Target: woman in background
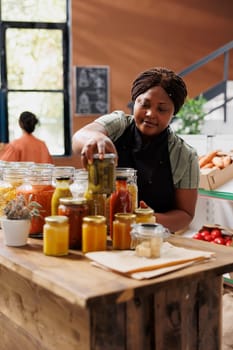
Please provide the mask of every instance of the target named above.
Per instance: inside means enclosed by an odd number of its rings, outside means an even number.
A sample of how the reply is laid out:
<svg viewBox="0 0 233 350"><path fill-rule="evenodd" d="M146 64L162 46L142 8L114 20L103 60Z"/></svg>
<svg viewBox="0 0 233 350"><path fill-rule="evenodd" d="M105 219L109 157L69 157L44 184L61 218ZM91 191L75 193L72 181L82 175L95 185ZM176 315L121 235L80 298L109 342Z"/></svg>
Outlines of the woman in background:
<svg viewBox="0 0 233 350"><path fill-rule="evenodd" d="M173 232L187 228L194 216L199 184L199 169L198 156L195 150L174 133L169 125L173 117L180 109L184 103L187 95L186 86L182 78L169 69L156 67L141 73L132 84L131 95L134 104L133 115L128 115L121 111L116 111L98 118L75 133L73 137L73 152L82 156L82 162L85 168L88 162L92 162L94 153L99 153L101 159L105 153L114 153L118 155L118 167L131 167L137 170L138 190L138 197L140 206L149 206L154 209L157 222L168 228Z"/></svg>
<svg viewBox="0 0 233 350"><path fill-rule="evenodd" d="M5 146L4 152L0 155L0 160L7 161L22 161L26 162L28 161L32 161L36 163L49 163L53 164L53 161L45 142L37 138L32 134L34 131L36 126L39 122L38 118L32 113L28 111L26 111L20 114L19 121L19 125L22 130L23 134L20 138L14 140Z"/></svg>

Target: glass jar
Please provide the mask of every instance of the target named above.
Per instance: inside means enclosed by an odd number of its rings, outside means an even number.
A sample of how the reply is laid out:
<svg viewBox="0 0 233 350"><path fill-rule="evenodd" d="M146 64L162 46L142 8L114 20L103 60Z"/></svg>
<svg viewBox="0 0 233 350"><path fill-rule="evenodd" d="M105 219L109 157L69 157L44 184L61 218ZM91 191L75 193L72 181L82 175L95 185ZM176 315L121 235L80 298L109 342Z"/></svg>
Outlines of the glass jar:
<svg viewBox="0 0 233 350"><path fill-rule="evenodd" d="M59 201L60 198L71 197L72 195L70 188L70 177L68 176L65 176L61 177L57 177L56 180L56 185L55 190L52 197L51 204L51 214L54 215L58 215L58 211Z"/></svg>
<svg viewBox="0 0 233 350"><path fill-rule="evenodd" d="M162 225L158 224L141 223L132 225L131 233L131 249L135 249L136 255L149 258L156 258L160 257L161 246L164 239L168 238L170 234L170 231Z"/></svg>
<svg viewBox="0 0 233 350"><path fill-rule="evenodd" d="M23 182L25 178L26 176L27 178L28 169L22 167L12 166L8 164L3 168L2 173L2 179L0 182L0 216L4 215L3 214L3 210L7 203L11 200L15 198L16 194L16 190Z"/></svg>
<svg viewBox="0 0 233 350"><path fill-rule="evenodd" d="M68 254L69 238L69 227L68 218L65 216L49 216L45 218L45 223L43 227L43 251L45 255L60 256Z"/></svg>
<svg viewBox="0 0 233 350"><path fill-rule="evenodd" d="M127 181L127 186L132 198L132 209L133 211L137 208L138 204L138 196L137 177L137 170L133 168L121 167L117 167L116 170L116 177L120 176L124 176L127 178L126 183Z"/></svg>
<svg viewBox="0 0 233 350"><path fill-rule="evenodd" d="M54 186L55 188L56 184L56 179L59 178L69 178L69 184L72 184L74 180L74 178L75 168L72 166L54 166L53 169L52 179L52 183Z"/></svg>
<svg viewBox="0 0 233 350"><path fill-rule="evenodd" d="M82 252L84 253L94 251L101 251L106 250L107 246L107 231L106 218L103 216L98 215L96 216L87 216L83 218L82 231Z"/></svg>
<svg viewBox="0 0 233 350"><path fill-rule="evenodd" d="M32 218L31 223L31 227L29 235L32 237L40 235L39 236L43 234L43 226L45 222L45 217L51 216L51 202L53 194L55 189L52 183L52 177L53 169L54 168L40 165L39 167L35 166L31 168L27 178L26 178L24 183L19 187L17 188L16 193L19 194L23 194L27 200L35 201L41 205L40 216Z"/></svg>
<svg viewBox="0 0 233 350"><path fill-rule="evenodd" d="M84 169L76 169L75 172L74 176L74 180L72 184L70 185L70 189L72 193L72 196L76 198L81 198L85 197L87 192L88 186L88 171Z"/></svg>
<svg viewBox="0 0 233 350"><path fill-rule="evenodd" d="M123 176L117 176L116 179L116 190L111 194L109 202L109 217L110 233L111 239L113 236L113 225L114 215L117 213L132 213L132 200L131 195L128 189L127 182L127 177Z"/></svg>
<svg viewBox="0 0 233 350"><path fill-rule="evenodd" d="M135 214L127 213L116 213L115 215L115 219L113 222L113 234L112 245L113 249L130 249L131 247L131 234L130 236L131 228L131 224L135 224L136 216Z"/></svg>
<svg viewBox="0 0 233 350"><path fill-rule="evenodd" d="M71 197L67 198L60 198L60 203L58 209L58 215L64 215L68 217L69 219L69 248L72 249L81 249L82 245L82 220L84 217L89 215L89 207L87 203L87 200L83 198L76 198Z"/></svg>
<svg viewBox="0 0 233 350"><path fill-rule="evenodd" d="M93 194L103 194L110 195L115 189L115 163L116 155L111 153L107 153L104 155L104 159L99 159L99 154L93 154L93 161L90 165L89 163L87 169L88 171L88 191Z"/></svg>
<svg viewBox="0 0 233 350"><path fill-rule="evenodd" d="M142 208L140 207L136 209L135 208L134 212L136 215L136 223L152 223L152 224L156 222L156 219L154 214L154 210L153 209L149 207L147 208Z"/></svg>

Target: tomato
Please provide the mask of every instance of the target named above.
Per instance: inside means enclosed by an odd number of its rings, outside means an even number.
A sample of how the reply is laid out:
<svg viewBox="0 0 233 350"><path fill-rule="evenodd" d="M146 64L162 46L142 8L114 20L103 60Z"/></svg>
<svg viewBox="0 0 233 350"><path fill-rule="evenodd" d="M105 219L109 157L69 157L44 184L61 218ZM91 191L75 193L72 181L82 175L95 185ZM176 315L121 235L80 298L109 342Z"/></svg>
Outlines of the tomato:
<svg viewBox="0 0 233 350"><path fill-rule="evenodd" d="M226 238L225 241L225 245L227 246L231 246L232 244L232 238Z"/></svg>
<svg viewBox="0 0 233 350"><path fill-rule="evenodd" d="M207 234L207 232L204 237L204 240L210 242L213 240L213 239L210 233Z"/></svg>
<svg viewBox="0 0 233 350"><path fill-rule="evenodd" d="M211 233L207 230L205 229L198 232L200 233L200 234L203 238L203 240L205 236L210 234Z"/></svg>
<svg viewBox="0 0 233 350"><path fill-rule="evenodd" d="M195 234L194 234L193 238L195 239L202 240L204 239L200 232L199 232Z"/></svg>
<svg viewBox="0 0 233 350"><path fill-rule="evenodd" d="M225 243L225 239L222 237L216 237L213 241L215 242L213 243L224 245Z"/></svg>
<svg viewBox="0 0 233 350"><path fill-rule="evenodd" d="M215 228L213 229L212 229L210 233L213 239L217 238L218 237L222 237L222 234L220 229Z"/></svg>

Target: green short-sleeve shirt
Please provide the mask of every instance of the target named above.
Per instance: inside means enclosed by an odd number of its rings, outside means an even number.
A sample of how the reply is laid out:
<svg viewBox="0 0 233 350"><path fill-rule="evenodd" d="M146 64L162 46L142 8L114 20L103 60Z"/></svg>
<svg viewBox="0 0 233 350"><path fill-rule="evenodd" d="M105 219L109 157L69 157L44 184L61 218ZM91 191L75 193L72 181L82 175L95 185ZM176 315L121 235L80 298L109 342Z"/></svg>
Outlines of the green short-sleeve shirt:
<svg viewBox="0 0 233 350"><path fill-rule="evenodd" d="M193 147L189 145L179 136L174 133L170 127L169 128L168 145L173 181L175 188L184 189L198 189L199 185L200 172L197 152ZM94 121L100 124L105 128L108 135L113 142L119 138L134 119L132 115L125 114L123 111L113 111L115 112L101 116Z"/></svg>

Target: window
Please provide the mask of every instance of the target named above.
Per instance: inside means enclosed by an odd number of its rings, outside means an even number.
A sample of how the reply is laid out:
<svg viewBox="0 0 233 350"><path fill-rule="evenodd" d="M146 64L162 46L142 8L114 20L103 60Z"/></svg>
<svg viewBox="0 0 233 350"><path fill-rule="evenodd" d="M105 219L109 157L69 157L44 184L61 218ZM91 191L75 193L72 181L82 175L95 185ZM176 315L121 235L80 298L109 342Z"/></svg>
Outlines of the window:
<svg viewBox="0 0 233 350"><path fill-rule="evenodd" d="M70 104L69 77L70 73L69 50L69 0L0 0L0 11L1 21L0 28L1 42L1 78L0 101L1 123L0 142L8 142L20 136L21 131L18 125L18 118L21 112L28 110L36 114L40 121L40 125L35 131L35 135L45 141L52 155L57 156L69 155L71 151L70 136Z"/></svg>

